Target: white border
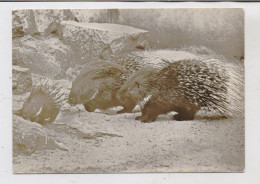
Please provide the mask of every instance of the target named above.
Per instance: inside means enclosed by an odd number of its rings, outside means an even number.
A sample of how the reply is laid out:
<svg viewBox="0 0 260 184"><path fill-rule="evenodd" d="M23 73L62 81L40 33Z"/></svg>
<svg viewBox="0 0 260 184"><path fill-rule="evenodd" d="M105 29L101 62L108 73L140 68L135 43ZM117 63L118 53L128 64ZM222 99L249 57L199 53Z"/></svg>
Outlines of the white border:
<svg viewBox="0 0 260 184"><path fill-rule="evenodd" d="M0 84L0 124L0 184L14 183L31 184L72 183L83 183L87 184L92 183L112 183L141 184L150 183L157 184L161 183L208 184L223 184L227 183L242 184L260 184L260 120L259 116L260 110L260 61L259 57L260 53L260 3L236 3L232 2L222 3L193 3L189 2L175 3L157 3L153 2L135 3L95 2L54 2L48 3L44 2L38 3L20 2L10 3L0 2L0 53L1 59L0 72L1 77ZM245 173L204 173L168 174L110 174L106 175L80 174L73 175L55 174L48 175L44 174L40 175L12 175L12 154L11 113L12 96L11 91L11 9L29 9L42 8L47 9L51 8L56 9L66 8L70 9L95 8L244 8L245 12L245 46L246 92L246 168Z"/></svg>

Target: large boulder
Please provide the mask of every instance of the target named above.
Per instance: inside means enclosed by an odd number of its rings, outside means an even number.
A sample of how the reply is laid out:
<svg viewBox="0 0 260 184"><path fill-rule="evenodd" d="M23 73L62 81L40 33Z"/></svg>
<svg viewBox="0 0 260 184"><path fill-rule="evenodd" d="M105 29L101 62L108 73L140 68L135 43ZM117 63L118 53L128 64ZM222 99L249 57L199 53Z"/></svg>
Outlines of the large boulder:
<svg viewBox="0 0 260 184"><path fill-rule="evenodd" d="M13 20L13 37L22 36L26 34L33 35L38 34L46 36L50 35L51 33L55 33L58 27L60 22L64 20L74 20L75 16L72 14L70 10L62 9L54 9L56 10L48 9L44 10L40 9L37 9L33 10L16 10L12 12Z"/></svg>
<svg viewBox="0 0 260 184"><path fill-rule="evenodd" d="M33 73L40 74L47 77L54 78L62 78L66 76L66 71L74 62L74 55L71 50L70 47L62 43L58 38L54 37L49 37L45 39L41 40L35 38L30 36L26 36L21 39L20 45L13 46L13 60L16 64L18 58L23 60L17 63L21 63L30 69Z"/></svg>
<svg viewBox="0 0 260 184"><path fill-rule="evenodd" d="M144 30L139 29L127 26L115 24L99 23L81 23L73 21L63 21L60 25L59 33L60 39L63 39L65 43L73 47L79 63L85 63L94 59L109 59L113 55L118 55L135 50L136 48L140 48L144 49L147 45L147 38L148 32Z"/></svg>
<svg viewBox="0 0 260 184"><path fill-rule="evenodd" d="M14 66L13 64L12 73L12 84L13 94L21 94L27 92L29 92L31 90L32 82L31 73L29 69L27 68L22 68L18 66Z"/></svg>
<svg viewBox="0 0 260 184"><path fill-rule="evenodd" d="M36 152L36 151L49 150L57 149L66 150L66 147L58 137L56 137L54 132L43 126L37 123L28 121L18 116L14 115L13 116L13 154L14 156L21 155L30 155Z"/></svg>

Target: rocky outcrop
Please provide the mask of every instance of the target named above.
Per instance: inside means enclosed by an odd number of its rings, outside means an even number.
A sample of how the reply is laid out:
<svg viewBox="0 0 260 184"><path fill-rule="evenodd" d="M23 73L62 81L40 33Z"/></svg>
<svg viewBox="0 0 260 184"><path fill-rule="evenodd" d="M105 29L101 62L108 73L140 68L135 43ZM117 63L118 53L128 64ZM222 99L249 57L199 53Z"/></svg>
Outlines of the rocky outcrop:
<svg viewBox="0 0 260 184"><path fill-rule="evenodd" d="M74 20L75 16L72 14L70 10L62 9L54 9L56 10L48 9L44 10L36 9L34 10L19 10L13 11L12 15L13 17L13 37L22 36L27 34L31 35L35 35L35 34L47 36L51 34L51 33L55 33L58 28L60 22L64 20Z"/></svg>
<svg viewBox="0 0 260 184"><path fill-rule="evenodd" d="M36 152L37 151L46 150L50 150L59 149L66 150L66 146L62 143L60 139L56 137L54 132L48 129L37 123L32 122L25 120L22 118L18 116L14 115L13 118L13 152L14 156L21 155L30 155Z"/></svg>
<svg viewBox="0 0 260 184"><path fill-rule="evenodd" d="M12 12L12 31L13 37L18 37L22 36L26 34L28 34L32 35L37 32L37 30L33 10L17 10Z"/></svg>
<svg viewBox="0 0 260 184"><path fill-rule="evenodd" d="M30 36L26 36L20 41L20 45L14 46L13 49L13 62L17 63L18 58L23 61L18 63L23 63L27 68L31 69L32 73L36 73L47 77L54 78L61 78L65 76L66 71L74 62L74 56L69 46L63 44L58 38L54 37L49 37L45 39L41 40Z"/></svg>
<svg viewBox="0 0 260 184"><path fill-rule="evenodd" d="M138 48L144 49L147 45L147 38L148 32L144 30L138 29L132 27L115 24L87 23L80 23L73 21L62 21L59 31L60 39L64 40L64 42L74 48L75 53L78 62L85 63L94 59L98 58L105 59L109 59L111 55L117 55L132 51Z"/></svg>
<svg viewBox="0 0 260 184"><path fill-rule="evenodd" d="M22 68L18 66L14 66L13 64L12 73L12 84L13 94L21 94L30 91L32 84L31 73L29 69L27 68Z"/></svg>

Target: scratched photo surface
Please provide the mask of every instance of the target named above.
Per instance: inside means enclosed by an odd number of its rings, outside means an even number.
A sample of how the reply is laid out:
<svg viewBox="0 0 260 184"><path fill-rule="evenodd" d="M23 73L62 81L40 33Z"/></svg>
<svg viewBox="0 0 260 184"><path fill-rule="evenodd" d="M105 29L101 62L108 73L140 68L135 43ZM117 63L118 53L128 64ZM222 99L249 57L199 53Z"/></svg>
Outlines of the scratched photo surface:
<svg viewBox="0 0 260 184"><path fill-rule="evenodd" d="M244 106L244 14L243 9L187 9L48 9L12 10L12 78L13 100L13 173L134 173L157 172L245 172L245 142L244 129L245 125Z"/></svg>

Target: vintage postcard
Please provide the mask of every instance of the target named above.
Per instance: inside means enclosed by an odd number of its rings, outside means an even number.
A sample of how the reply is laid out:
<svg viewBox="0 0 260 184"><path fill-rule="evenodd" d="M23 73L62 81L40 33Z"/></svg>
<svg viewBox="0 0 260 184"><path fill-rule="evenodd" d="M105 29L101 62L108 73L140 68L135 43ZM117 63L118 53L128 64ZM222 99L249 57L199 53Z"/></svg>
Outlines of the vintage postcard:
<svg viewBox="0 0 260 184"><path fill-rule="evenodd" d="M12 78L13 100L13 173L138 173L171 172L245 172L245 150L244 79L244 9L210 8L199 9L183 8L181 9L25 9L12 11Z"/></svg>

